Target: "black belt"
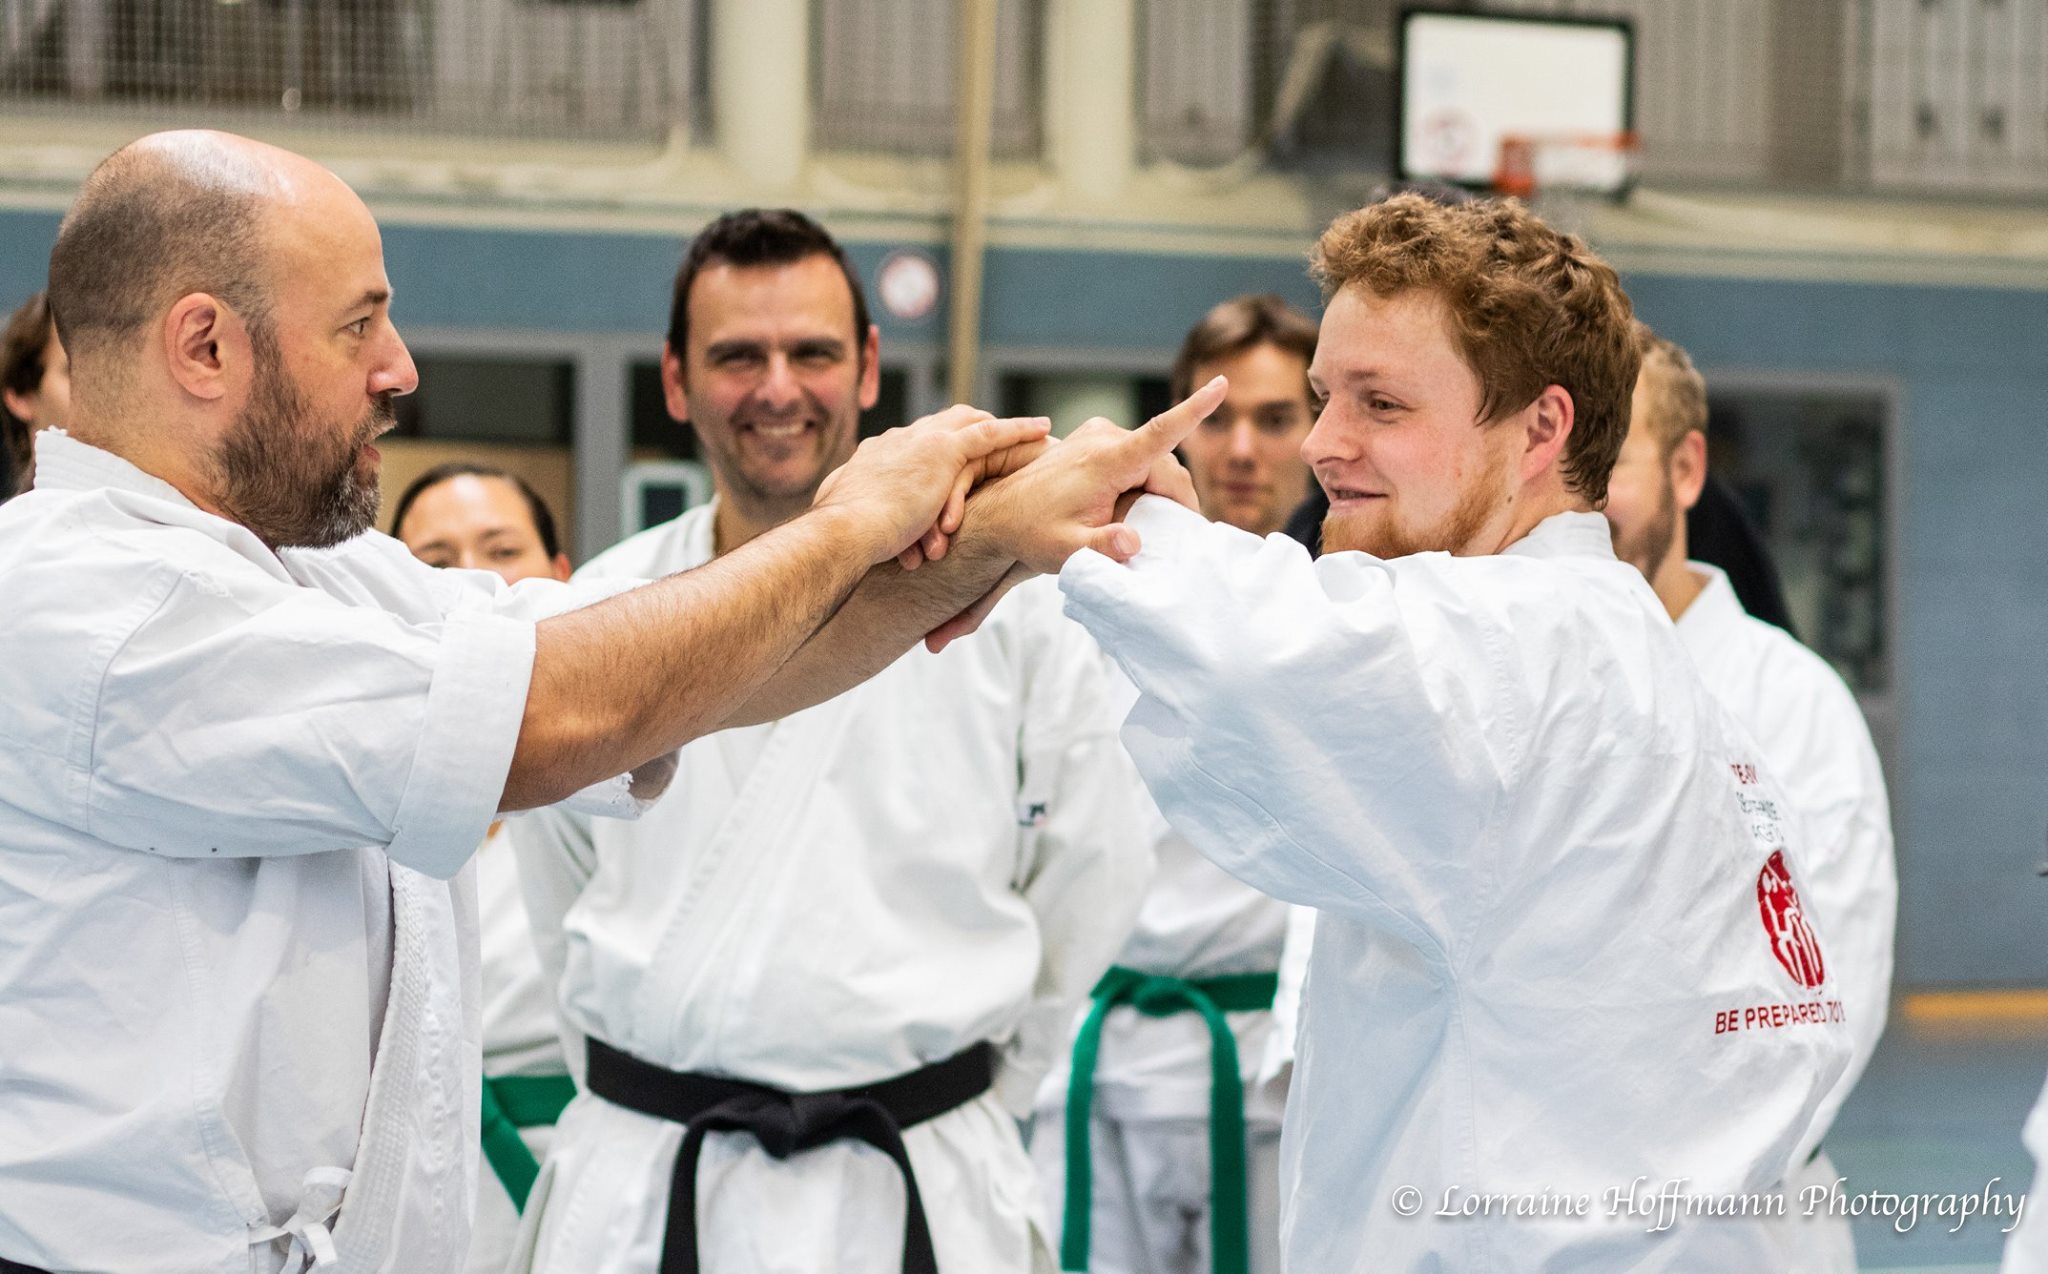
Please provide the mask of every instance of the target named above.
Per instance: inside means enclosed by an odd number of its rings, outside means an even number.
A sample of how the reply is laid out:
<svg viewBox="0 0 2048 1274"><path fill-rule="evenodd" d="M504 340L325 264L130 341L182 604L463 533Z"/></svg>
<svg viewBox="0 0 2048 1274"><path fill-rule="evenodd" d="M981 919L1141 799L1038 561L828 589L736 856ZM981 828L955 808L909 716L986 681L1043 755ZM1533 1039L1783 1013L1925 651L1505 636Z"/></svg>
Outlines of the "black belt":
<svg viewBox="0 0 2048 1274"><path fill-rule="evenodd" d="M49 1274L39 1268L30 1266L0 1257L0 1274Z"/></svg>
<svg viewBox="0 0 2048 1274"><path fill-rule="evenodd" d="M886 1153L901 1170L907 1190L903 1274L938 1274L925 1210L900 1132L966 1104L988 1090L993 1080L994 1049L984 1041L944 1061L880 1083L812 1094L792 1093L739 1080L670 1071L624 1053L596 1039L587 1040L587 1089L619 1106L686 1126L672 1175L660 1274L698 1274L696 1180L698 1157L707 1132L749 1131L776 1160L842 1140L860 1140Z"/></svg>

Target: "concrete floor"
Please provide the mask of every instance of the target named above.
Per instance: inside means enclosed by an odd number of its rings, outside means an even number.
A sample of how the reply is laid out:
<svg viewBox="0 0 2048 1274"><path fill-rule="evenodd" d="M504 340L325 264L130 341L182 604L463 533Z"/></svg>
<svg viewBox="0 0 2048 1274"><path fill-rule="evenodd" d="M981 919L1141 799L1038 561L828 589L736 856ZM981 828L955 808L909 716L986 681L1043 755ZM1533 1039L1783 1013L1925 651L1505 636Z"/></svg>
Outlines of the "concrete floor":
<svg viewBox="0 0 2048 1274"><path fill-rule="evenodd" d="M2020 1140L2021 1127L2041 1090L2048 1063L2048 1016L2039 997L1917 996L1900 1005L1863 1079L1840 1113L1825 1146L1849 1192L1978 1193L1996 1179L1996 1193L2023 1191L2033 1178L2033 1165ZM1877 1272L1936 1271L1946 1274L1996 1270L2010 1217L1973 1220L1953 1234L1951 1220L1929 1218L1902 1235L1888 1221L1866 1218L1852 1221L1861 1269Z"/></svg>

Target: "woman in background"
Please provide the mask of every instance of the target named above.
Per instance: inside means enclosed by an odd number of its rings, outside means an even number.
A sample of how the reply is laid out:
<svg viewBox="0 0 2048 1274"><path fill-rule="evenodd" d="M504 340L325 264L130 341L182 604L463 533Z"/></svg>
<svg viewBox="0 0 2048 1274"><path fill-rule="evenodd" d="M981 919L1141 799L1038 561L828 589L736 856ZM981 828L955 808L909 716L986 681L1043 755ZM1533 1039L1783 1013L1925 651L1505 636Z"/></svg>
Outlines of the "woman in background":
<svg viewBox="0 0 2048 1274"><path fill-rule="evenodd" d="M62 427L68 419L70 406L69 360L58 337L45 292L36 292L13 313L0 336L0 466L0 501L26 490L32 483L34 469L33 434L48 427Z"/></svg>

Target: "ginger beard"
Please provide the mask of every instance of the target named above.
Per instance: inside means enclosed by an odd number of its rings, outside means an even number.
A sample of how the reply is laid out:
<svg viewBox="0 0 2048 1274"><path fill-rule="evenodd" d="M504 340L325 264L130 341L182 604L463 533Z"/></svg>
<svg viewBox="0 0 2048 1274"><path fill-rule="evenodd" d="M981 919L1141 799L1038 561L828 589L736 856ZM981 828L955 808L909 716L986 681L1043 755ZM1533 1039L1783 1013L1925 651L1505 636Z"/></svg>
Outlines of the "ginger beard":
<svg viewBox="0 0 2048 1274"><path fill-rule="evenodd" d="M1399 496L1375 498L1367 509L1331 511L1322 524L1322 544L1324 552L1361 551L1384 561L1435 550L1457 554L1467 550L1488 522L1510 498L1509 479L1514 453L1508 445L1486 447L1484 467L1463 480L1452 508L1431 523L1418 526L1401 517ZM1498 421L1477 427L1494 430L1504 423Z"/></svg>
<svg viewBox="0 0 2048 1274"><path fill-rule="evenodd" d="M345 429L317 419L307 396L288 376L275 335L266 324L251 324L250 337L256 371L250 398L222 439L213 456L222 507L272 549L329 547L361 533L374 523L380 503L377 460L364 448L396 422L392 397L375 397L364 415Z"/></svg>

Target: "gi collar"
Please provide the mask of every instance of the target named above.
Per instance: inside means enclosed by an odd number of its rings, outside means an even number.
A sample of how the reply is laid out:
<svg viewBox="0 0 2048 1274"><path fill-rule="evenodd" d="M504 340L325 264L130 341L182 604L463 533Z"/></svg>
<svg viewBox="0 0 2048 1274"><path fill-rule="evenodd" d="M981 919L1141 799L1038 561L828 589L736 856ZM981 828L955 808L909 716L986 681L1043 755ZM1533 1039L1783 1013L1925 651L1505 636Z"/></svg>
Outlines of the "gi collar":
<svg viewBox="0 0 2048 1274"><path fill-rule="evenodd" d="M1592 512L1570 511L1552 515L1536 525L1528 534L1502 551L1504 555L1522 555L1540 558L1589 557L1614 560L1611 526L1603 514Z"/></svg>

